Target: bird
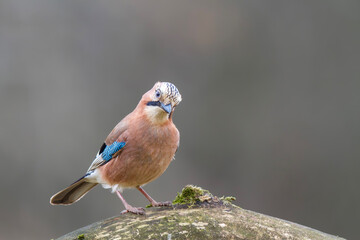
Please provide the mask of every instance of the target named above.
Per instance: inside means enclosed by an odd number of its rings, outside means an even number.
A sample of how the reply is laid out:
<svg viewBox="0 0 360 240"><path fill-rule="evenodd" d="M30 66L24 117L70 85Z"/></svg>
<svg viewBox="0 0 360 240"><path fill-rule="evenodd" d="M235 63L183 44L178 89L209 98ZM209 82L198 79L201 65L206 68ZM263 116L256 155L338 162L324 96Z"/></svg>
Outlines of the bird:
<svg viewBox="0 0 360 240"><path fill-rule="evenodd" d="M145 214L144 208L138 207L134 207L127 203L122 194L123 190L129 188L136 188L146 197L153 207L166 206L171 206L171 202L156 202L142 187L162 175L174 158L176 152L179 147L180 134L172 120L173 114L175 109L182 100L181 95L175 85L169 82L157 82L149 91L144 94L134 110L120 121L108 135L84 176L79 179L66 188L53 195L50 199L51 205L69 205L74 203L81 199L84 195L97 185L100 184L105 188L110 189L118 195L125 208L121 213L132 213L141 215Z"/></svg>

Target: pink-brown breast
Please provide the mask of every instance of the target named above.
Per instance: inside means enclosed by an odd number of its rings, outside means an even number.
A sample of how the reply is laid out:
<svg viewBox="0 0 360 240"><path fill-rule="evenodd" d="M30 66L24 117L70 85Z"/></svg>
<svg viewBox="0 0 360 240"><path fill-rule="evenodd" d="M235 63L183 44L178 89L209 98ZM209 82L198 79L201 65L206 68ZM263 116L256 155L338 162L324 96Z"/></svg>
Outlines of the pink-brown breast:
<svg viewBox="0 0 360 240"><path fill-rule="evenodd" d="M110 185L118 184L122 187L133 187L140 186L152 181L161 175L166 170L174 156L179 143L179 132L171 120L161 125L152 125L144 118L138 117L140 118L133 118L128 128L120 137L117 141L125 141L126 145L118 156L105 165L99 168L103 179Z"/></svg>

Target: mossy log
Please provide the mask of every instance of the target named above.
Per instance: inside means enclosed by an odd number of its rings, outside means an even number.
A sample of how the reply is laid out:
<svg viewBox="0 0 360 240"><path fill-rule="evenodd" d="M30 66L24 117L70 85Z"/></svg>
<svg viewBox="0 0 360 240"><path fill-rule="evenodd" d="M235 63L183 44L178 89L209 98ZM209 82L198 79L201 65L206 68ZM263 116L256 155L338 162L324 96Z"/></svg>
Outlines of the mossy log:
<svg viewBox="0 0 360 240"><path fill-rule="evenodd" d="M233 198L220 198L212 196L209 192L192 186L186 186L174 201L178 203L172 207L152 208L146 209L146 215L142 216L130 214L125 214L97 222L60 237L59 239L164 239L277 239L304 239L308 240L329 239L344 239L331 235L294 223L243 209L228 202ZM189 189L193 195L189 197Z"/></svg>

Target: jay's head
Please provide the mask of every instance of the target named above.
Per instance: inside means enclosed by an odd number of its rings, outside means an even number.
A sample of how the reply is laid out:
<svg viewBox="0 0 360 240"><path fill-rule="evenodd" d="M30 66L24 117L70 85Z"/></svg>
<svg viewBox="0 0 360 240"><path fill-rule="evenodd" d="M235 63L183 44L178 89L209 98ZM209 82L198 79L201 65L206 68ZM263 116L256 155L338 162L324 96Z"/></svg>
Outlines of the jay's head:
<svg viewBox="0 0 360 240"><path fill-rule="evenodd" d="M142 100L143 104L145 104L145 112L147 116L152 122L157 123L162 123L171 118L173 112L176 106L181 102L182 98L180 93L176 87L172 83L166 82L157 82L152 89L143 95Z"/></svg>

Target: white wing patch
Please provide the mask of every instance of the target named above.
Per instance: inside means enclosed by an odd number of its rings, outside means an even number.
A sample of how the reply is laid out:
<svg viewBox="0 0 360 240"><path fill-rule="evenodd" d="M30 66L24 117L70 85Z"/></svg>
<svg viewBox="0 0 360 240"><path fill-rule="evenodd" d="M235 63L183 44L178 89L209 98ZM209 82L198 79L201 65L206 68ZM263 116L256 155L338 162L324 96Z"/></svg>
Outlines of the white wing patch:
<svg viewBox="0 0 360 240"><path fill-rule="evenodd" d="M102 165L105 161L99 153L100 152L98 152L95 159L94 160L87 171L88 172L89 172L96 169L97 168Z"/></svg>

